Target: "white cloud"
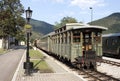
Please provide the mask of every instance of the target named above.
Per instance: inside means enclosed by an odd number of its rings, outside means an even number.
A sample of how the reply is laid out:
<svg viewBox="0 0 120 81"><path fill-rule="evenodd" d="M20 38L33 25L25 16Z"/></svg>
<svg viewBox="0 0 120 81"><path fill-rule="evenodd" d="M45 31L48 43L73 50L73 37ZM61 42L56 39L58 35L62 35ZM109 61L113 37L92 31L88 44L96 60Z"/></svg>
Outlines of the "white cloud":
<svg viewBox="0 0 120 81"><path fill-rule="evenodd" d="M70 4L74 6L78 6L82 9L85 9L91 7L99 7L97 6L101 7L99 6L105 6L105 4L104 0L71 0Z"/></svg>

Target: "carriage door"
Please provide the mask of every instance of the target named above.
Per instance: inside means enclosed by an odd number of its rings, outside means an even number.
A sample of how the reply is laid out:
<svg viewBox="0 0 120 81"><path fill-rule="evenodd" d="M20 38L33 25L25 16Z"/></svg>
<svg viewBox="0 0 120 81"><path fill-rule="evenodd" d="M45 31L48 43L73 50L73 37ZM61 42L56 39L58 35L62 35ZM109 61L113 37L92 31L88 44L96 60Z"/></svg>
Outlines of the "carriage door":
<svg viewBox="0 0 120 81"><path fill-rule="evenodd" d="M92 50L92 41L91 32L87 33L83 33L83 51L87 51Z"/></svg>
<svg viewBox="0 0 120 81"><path fill-rule="evenodd" d="M83 32L83 54L84 64L88 66L89 69L91 66L96 66L95 58L96 56L95 51L93 49L93 32L89 31L90 32Z"/></svg>
<svg viewBox="0 0 120 81"><path fill-rule="evenodd" d="M92 43L92 32L84 32L83 35L83 57L87 60L92 61L90 60L95 58L95 51L92 50L92 46L93 48Z"/></svg>

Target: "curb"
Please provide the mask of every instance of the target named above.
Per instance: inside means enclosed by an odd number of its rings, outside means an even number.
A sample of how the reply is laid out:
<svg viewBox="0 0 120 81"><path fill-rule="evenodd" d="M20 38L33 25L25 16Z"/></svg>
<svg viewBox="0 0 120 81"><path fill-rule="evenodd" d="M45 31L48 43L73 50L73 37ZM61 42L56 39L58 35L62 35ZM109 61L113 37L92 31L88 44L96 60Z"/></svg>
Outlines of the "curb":
<svg viewBox="0 0 120 81"><path fill-rule="evenodd" d="M16 78L19 71L19 69L25 56L26 50L25 51L23 54L21 59L15 72L11 81L16 81Z"/></svg>
<svg viewBox="0 0 120 81"><path fill-rule="evenodd" d="M88 81L86 80L81 76L80 76L75 72L74 72L68 68L68 67L56 60L52 57L48 55L44 52L38 49L37 48L38 51L42 53L42 54L46 56L52 60L54 60L54 62L55 62L60 66L67 71L67 72L72 73L76 76L78 77L83 81Z"/></svg>

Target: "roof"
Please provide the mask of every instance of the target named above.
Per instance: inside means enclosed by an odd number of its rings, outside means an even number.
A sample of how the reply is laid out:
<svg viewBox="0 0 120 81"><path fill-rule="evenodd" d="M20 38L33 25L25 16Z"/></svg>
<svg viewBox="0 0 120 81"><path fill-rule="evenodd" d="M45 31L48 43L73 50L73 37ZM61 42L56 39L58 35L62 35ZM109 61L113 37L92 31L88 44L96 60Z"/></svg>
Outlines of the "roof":
<svg viewBox="0 0 120 81"><path fill-rule="evenodd" d="M104 30L108 30L108 28L101 26L90 25L86 24L88 25L78 26L73 26L73 29L78 29L85 28L83 29L91 28Z"/></svg>
<svg viewBox="0 0 120 81"><path fill-rule="evenodd" d="M75 29L88 28L92 28L104 30L107 30L109 28L101 26L91 25L84 23L67 23L66 25L57 29L56 30L60 29L64 27L66 27L66 30Z"/></svg>
<svg viewBox="0 0 120 81"><path fill-rule="evenodd" d="M103 26L95 26L95 25L84 24L84 23L68 23L64 26L63 27L66 27L66 29L60 32L57 33L55 33L56 30L60 29L59 27L58 29L55 30L54 32L52 32L44 36L43 38L47 37L55 34L62 33L70 30L74 30L74 29L87 29L90 28L90 29L97 29L97 30L100 29L102 31L102 30L107 30L109 28L103 27ZM61 28L62 28L62 27Z"/></svg>
<svg viewBox="0 0 120 81"><path fill-rule="evenodd" d="M109 34L105 34L101 36L103 37L111 37L116 36L120 36L120 33L113 33Z"/></svg>
<svg viewBox="0 0 120 81"><path fill-rule="evenodd" d="M42 38L46 38L47 37L55 34L55 32L51 32L47 34L42 37Z"/></svg>
<svg viewBox="0 0 120 81"><path fill-rule="evenodd" d="M67 23L66 26L76 26L74 25L78 26L82 26L87 25L89 24L81 23Z"/></svg>

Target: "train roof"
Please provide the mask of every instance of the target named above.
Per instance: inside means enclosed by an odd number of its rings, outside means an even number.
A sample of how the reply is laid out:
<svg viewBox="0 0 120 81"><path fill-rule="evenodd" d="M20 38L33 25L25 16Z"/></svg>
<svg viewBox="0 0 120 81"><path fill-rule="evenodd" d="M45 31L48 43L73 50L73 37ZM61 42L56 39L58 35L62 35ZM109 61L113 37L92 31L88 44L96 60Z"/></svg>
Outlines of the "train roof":
<svg viewBox="0 0 120 81"><path fill-rule="evenodd" d="M47 37L55 34L54 30L53 32L51 32L43 36L42 38L46 38Z"/></svg>
<svg viewBox="0 0 120 81"><path fill-rule="evenodd" d="M100 26L90 25L84 25L82 26L78 26L80 27L75 26L74 25L72 29L84 29L91 28L92 30L92 28L96 29L107 30L108 28Z"/></svg>
<svg viewBox="0 0 120 81"><path fill-rule="evenodd" d="M65 30L63 31L74 29L85 29L89 28L94 29L107 30L108 28L101 26L89 25L90 24L80 23L67 23L66 25L62 27L55 30L56 31Z"/></svg>
<svg viewBox="0 0 120 81"><path fill-rule="evenodd" d="M83 29L95 29L103 31L103 30L107 30L108 28L102 26L98 26L92 25L81 23L67 23L66 25L62 27L55 30L55 31L48 34L43 37L43 38L53 35L65 32L70 30Z"/></svg>
<svg viewBox="0 0 120 81"><path fill-rule="evenodd" d="M111 37L116 36L120 36L120 33L111 33L109 34L105 34L101 36L103 37Z"/></svg>

